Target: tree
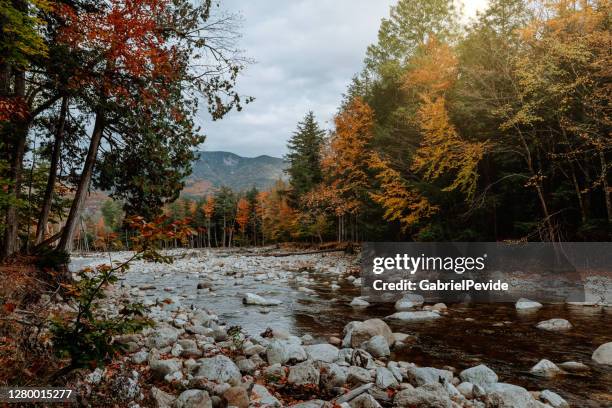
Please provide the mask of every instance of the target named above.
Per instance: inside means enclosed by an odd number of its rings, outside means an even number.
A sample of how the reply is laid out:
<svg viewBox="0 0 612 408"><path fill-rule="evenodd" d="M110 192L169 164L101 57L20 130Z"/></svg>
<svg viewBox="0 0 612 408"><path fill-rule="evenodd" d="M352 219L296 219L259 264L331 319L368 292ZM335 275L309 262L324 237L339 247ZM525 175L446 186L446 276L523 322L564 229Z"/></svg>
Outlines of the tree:
<svg viewBox="0 0 612 408"><path fill-rule="evenodd" d="M248 201L244 198L240 198L237 203L236 216L236 222L243 237L245 239L246 230L250 220L251 216L251 209Z"/></svg>
<svg viewBox="0 0 612 408"><path fill-rule="evenodd" d="M344 111L335 116L335 131L331 137L329 150L323 160L324 169L329 174L330 186L341 200L340 205L337 209L341 229L340 239L348 238L346 232L350 232L352 239L356 237L357 219L368 197L369 179L368 148L373 135L374 111L359 97L353 100ZM347 228L343 225L347 214L349 218Z"/></svg>
<svg viewBox="0 0 612 408"><path fill-rule="evenodd" d="M446 106L446 94L453 85L457 76L457 61L455 56L448 45L439 43L436 38L431 38L423 48L422 54L417 55L412 61L413 69L409 71L406 80L406 88L415 88L420 95L421 103L416 115L417 120L422 132L422 139L420 145L413 158L412 170L423 173L426 180L435 180L450 172L456 172L454 179L449 186L445 187L444 192L459 189L465 193L468 198L472 198L476 190L478 178L477 168L487 148L488 142L471 142L464 140L450 120Z"/></svg>
<svg viewBox="0 0 612 408"><path fill-rule="evenodd" d="M240 98L233 90L233 84L241 66L232 55L227 43L227 33L223 33L222 23L209 21L211 2L205 2L196 7L186 0L171 3L163 0L119 0L90 12L77 14L72 8L64 8L66 18L70 23L64 34L65 41L70 46L92 56L95 63L82 72L80 82L88 91L91 109L95 116L95 122L90 141L89 149L72 206L59 244L60 248L69 249L86 190L89 186L102 137L106 133L112 133L111 112L117 107L133 107L138 105L144 111L156 102L168 97L177 86L185 86L179 95L187 97L190 91L200 92L208 103L209 111L214 119L219 119L233 107L240 108ZM201 64L207 64L204 73L200 72ZM211 38L205 40L207 33Z"/></svg>
<svg viewBox="0 0 612 408"><path fill-rule="evenodd" d="M121 209L120 203L112 199L105 200L100 209L105 224L111 231L115 231L121 226L121 222L123 217L123 213Z"/></svg>
<svg viewBox="0 0 612 408"><path fill-rule="evenodd" d="M321 163L320 154L323 143L325 132L319 126L311 110L305 116L303 120L298 123L297 128L287 145L289 152L285 158L288 163L287 173L290 175L290 184L292 188L292 196L296 202L300 197L312 189L314 186L322 181Z"/></svg>
<svg viewBox="0 0 612 408"><path fill-rule="evenodd" d="M436 213L439 208L430 204L429 200L421 194L414 186L410 186L402 177L399 172L393 169L388 162L384 160L376 153L372 153L371 160L371 168L377 171L376 179L380 184L380 188L376 191L369 194L374 201L385 209L384 218L388 221L397 221L401 225L401 229L405 232L408 228L413 227L420 222Z"/></svg>

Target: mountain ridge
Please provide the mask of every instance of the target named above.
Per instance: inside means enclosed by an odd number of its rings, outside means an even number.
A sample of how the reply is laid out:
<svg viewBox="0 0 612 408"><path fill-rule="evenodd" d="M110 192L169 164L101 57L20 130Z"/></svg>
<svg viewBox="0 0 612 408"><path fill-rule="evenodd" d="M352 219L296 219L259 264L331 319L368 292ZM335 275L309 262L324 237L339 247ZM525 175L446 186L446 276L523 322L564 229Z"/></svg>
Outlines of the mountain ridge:
<svg viewBox="0 0 612 408"><path fill-rule="evenodd" d="M285 171L287 164L283 159L265 154L254 157L245 157L228 151L196 151L197 158L192 164L192 174L187 178L183 194L193 196L202 196L223 186L229 187L236 191L244 191L254 187L264 190L273 186L276 181L287 178Z"/></svg>

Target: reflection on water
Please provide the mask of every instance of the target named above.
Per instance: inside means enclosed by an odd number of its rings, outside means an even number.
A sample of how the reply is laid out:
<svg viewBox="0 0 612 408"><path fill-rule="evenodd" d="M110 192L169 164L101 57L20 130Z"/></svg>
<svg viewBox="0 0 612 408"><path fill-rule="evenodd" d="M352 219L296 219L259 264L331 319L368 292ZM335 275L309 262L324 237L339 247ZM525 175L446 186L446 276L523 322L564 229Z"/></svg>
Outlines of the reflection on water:
<svg viewBox="0 0 612 408"><path fill-rule="evenodd" d="M392 330L417 335L417 341L409 348L396 352L392 358L434 367L453 366L459 370L482 363L492 368L499 376L501 381L520 385L530 390L551 389L566 398L573 406L582 407L612 406L612 370L595 365L591 359L592 352L601 344L612 340L612 308L559 305L548 305L536 312L519 314L512 304L494 304L450 305L446 317L430 322L407 323L395 322L390 324ZM127 274L126 281L134 287L153 283L157 289L145 292L152 298L169 295L162 288L170 287L184 298L183 303L207 308L214 311L230 325L240 325L250 333L260 333L268 327L284 329L296 335L309 334L321 339L340 335L345 324L352 320L363 320L376 317L381 318L393 313L393 304L374 304L366 309L353 309L348 305L352 298L359 295L359 289L341 280L341 290L331 291L329 283L337 277L326 273L302 272L315 280L308 286L314 293L299 292L298 287L306 285L292 278L300 272L289 273L289 279L280 279L257 281L251 277L215 281L213 295L196 290L198 275L169 273L155 277L133 271ZM580 361L592 367L592 371L584 375L568 374L552 379L539 378L529 374L529 369L543 358L559 363L567 361ZM575 327L566 333L552 333L536 329L534 324L552 318L566 318ZM283 304L275 307L244 306L241 299L244 292L252 292L266 297L283 300Z"/></svg>
<svg viewBox="0 0 612 408"><path fill-rule="evenodd" d="M417 335L418 340L409 348L396 353L391 358L434 367L453 366L459 370L482 363L493 369L503 381L523 386L530 390L552 389L577 407L612 406L612 370L594 366L592 372L583 375L569 374L552 379L539 378L529 374L529 369L543 358L559 363L567 361L579 361L591 365L591 353L601 344L612 340L612 310L607 308L560 305L551 305L533 313L521 313L516 311L513 304L481 304L477 305L451 305L447 316L436 321L412 323L389 323L394 331ZM237 292L203 301L231 324L241 325L252 333L260 333L267 327L283 328L299 335L307 333L323 339L340 335L345 324L352 320L384 317L394 312L392 304L375 304L364 310L354 309L347 305L360 291L351 287L345 287L340 291L332 291L325 285L312 286L317 294L306 294L294 291L297 287L284 288L263 284L239 289L248 290L285 301L281 307L263 309L255 306L243 307ZM566 318L575 327L567 333L553 333L540 330L533 327L540 321L552 318ZM469 317L475 321L465 321Z"/></svg>

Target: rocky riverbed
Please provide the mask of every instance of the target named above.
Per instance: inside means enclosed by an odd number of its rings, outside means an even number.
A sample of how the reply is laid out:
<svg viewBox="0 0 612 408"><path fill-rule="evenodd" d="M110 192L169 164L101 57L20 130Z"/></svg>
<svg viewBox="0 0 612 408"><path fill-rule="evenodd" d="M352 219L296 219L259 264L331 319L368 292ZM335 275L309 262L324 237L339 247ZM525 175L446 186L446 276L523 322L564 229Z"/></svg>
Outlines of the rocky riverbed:
<svg viewBox="0 0 612 408"><path fill-rule="evenodd" d="M383 406L414 407L595 407L612 405L612 353L610 308L543 306L525 301L512 305L476 306L456 305L426 305L417 297L408 297L394 305L371 305L359 296L357 258L340 254L296 255L277 257L258 251L185 251L170 265L136 263L112 292L107 308L112 313L115 299L129 298L149 304L156 327L139 334L118 338L130 352L113 367L92 372L80 386L84 400L92 387L111 387L124 406L187 407L242 407L299 405L310 408L337 405L364 408ZM109 258L76 257L72 268L104 262ZM119 252L114 258L128 256Z"/></svg>

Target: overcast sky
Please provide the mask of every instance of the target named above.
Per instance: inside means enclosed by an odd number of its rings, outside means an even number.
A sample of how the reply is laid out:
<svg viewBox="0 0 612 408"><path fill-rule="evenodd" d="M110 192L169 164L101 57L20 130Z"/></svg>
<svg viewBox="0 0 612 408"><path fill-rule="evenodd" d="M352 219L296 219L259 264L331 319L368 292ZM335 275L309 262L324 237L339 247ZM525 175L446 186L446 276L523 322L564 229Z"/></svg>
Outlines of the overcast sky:
<svg viewBox="0 0 612 408"><path fill-rule="evenodd" d="M207 138L202 148L209 151L224 150L248 157L253 157L265 154L280 157L286 153L286 144L298 121L311 109L323 127L330 128L342 95L354 74L360 71L367 46L375 41L381 18L389 16L389 8L397 0L223 0L222 8L242 14L242 37L238 46L256 63L248 66L239 79L237 88L241 94L256 97L255 101L245 107L242 112L233 112L220 121L211 122L205 113L199 115L198 122ZM486 5L487 0L464 0L464 13L470 16Z"/></svg>

